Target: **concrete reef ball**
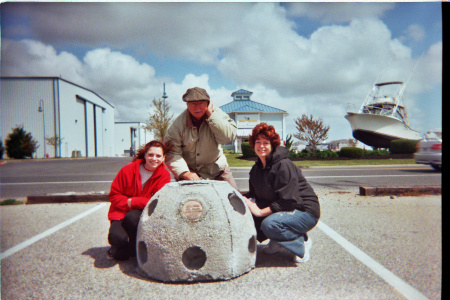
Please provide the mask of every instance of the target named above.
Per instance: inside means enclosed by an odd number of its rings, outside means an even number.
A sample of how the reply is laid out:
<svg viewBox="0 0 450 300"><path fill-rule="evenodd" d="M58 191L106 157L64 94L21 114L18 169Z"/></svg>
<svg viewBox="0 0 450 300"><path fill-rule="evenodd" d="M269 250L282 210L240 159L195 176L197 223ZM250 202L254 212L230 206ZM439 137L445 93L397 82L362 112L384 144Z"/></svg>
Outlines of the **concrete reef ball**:
<svg viewBox="0 0 450 300"><path fill-rule="evenodd" d="M165 282L188 282L222 280L228 280L239 276L250 271L255 267L256 255L256 232L252 216L241 195L226 182L219 181L201 180L203 181L183 181L169 183L153 196L143 211L138 227L137 238L137 258L140 269L150 278Z"/></svg>

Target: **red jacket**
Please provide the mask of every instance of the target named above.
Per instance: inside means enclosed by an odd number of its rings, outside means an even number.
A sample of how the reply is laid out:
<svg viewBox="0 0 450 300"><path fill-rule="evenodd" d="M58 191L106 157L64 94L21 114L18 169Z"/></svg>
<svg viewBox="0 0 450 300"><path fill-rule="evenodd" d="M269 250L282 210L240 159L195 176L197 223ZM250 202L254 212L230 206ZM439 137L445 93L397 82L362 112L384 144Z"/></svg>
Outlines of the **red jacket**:
<svg viewBox="0 0 450 300"><path fill-rule="evenodd" d="M112 183L109 198L111 203L108 215L108 220L120 220L124 218L127 212L133 209L143 209L153 195L163 187L163 186L171 181L170 173L166 168L165 164L163 163L155 170L151 178L146 182L143 191L139 169L140 164L143 163L143 159L137 159L136 161L129 163L122 168L117 175ZM131 198L131 209L128 205L128 199Z"/></svg>

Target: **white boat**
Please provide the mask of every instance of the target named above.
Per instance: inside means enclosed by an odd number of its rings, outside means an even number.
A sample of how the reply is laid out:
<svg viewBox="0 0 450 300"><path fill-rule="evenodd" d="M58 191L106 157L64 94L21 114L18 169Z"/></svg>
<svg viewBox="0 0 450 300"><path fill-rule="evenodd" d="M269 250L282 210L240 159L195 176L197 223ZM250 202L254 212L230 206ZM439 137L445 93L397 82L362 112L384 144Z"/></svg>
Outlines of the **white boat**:
<svg viewBox="0 0 450 300"><path fill-rule="evenodd" d="M351 123L353 137L365 144L375 148L389 148L391 140L400 139L406 139L419 140L421 137L420 133L414 130L410 127L403 96L406 85L401 81L376 83L368 94L362 105L358 112L347 112L346 119Z"/></svg>

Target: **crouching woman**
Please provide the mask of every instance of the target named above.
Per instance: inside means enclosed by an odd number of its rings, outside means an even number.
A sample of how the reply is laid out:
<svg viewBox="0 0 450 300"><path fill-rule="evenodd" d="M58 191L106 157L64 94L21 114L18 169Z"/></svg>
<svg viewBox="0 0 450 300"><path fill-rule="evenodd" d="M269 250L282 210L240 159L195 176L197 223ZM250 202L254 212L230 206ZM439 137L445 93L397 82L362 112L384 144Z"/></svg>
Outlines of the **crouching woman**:
<svg viewBox="0 0 450 300"><path fill-rule="evenodd" d="M250 171L249 182L249 193L245 195L247 204L252 213L257 231L257 240L261 242L269 238L269 243L263 251L267 253L275 253L284 248L293 253L294 261L303 263L309 260L312 241L307 234L317 224L320 217L320 207L318 199L312 187L308 184L301 171L288 157L289 153L288 149L280 145L280 138L273 126L261 122L252 131L252 135L249 136L249 143L259 158Z"/></svg>
<svg viewBox="0 0 450 300"><path fill-rule="evenodd" d="M111 203L108 215L110 222L110 227L108 236L108 240L111 246L107 253L108 258L112 259L123 260L136 256L136 239L137 229L142 211L153 195L165 185L171 181L170 174L164 163L166 153L170 150L171 147L159 141L151 141L139 149L131 162L124 166L119 172L112 183L109 198Z"/></svg>

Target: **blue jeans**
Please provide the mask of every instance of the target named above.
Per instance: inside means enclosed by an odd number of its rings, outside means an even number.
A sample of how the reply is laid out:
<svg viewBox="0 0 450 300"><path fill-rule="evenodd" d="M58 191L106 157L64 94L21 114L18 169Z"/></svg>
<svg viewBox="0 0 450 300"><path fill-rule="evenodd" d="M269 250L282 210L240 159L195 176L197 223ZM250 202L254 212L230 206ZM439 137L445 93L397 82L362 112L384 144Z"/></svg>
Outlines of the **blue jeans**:
<svg viewBox="0 0 450 300"><path fill-rule="evenodd" d="M304 244L306 233L316 226L318 219L313 216L308 212L304 212L299 210L295 210L292 212L280 212L274 213L265 218L261 223L260 229L266 237L287 249L300 257L304 257Z"/></svg>

